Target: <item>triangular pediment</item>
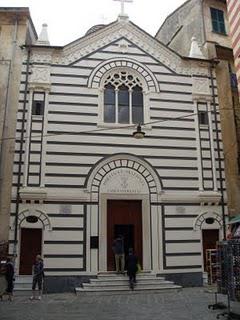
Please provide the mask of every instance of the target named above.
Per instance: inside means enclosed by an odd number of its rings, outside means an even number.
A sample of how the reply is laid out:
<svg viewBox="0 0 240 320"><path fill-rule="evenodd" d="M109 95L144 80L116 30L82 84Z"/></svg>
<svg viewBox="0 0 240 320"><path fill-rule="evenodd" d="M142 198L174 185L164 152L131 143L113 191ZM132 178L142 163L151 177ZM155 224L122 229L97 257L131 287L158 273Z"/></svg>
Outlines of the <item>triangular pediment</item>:
<svg viewBox="0 0 240 320"><path fill-rule="evenodd" d="M97 52L105 49L113 43L121 45L123 50L119 56L126 57L129 52L124 52L124 44L134 46L139 49L139 54L144 54L154 61L166 67L171 72L181 74L206 74L206 61L200 63L202 64L199 69L199 61L188 60L183 58L175 52L134 24L129 21L116 21L69 44L61 48L61 50L54 50L50 46L51 54L51 63L62 65L76 65L80 60L93 55ZM35 55L39 58L39 53ZM34 56L32 60L34 61Z"/></svg>
<svg viewBox="0 0 240 320"><path fill-rule="evenodd" d="M120 59L127 60L131 61L137 58L138 62L144 64L161 65L162 69L161 70L167 73L174 73L174 71L168 67L162 64L160 60L155 58L153 55L146 51L140 46L123 36L123 37L113 41L106 45L100 48L98 48L92 52L86 55L71 63L72 66L82 66L82 63L86 58L94 60L99 60L99 59L107 61L110 60L115 59L122 60Z"/></svg>
<svg viewBox="0 0 240 320"><path fill-rule="evenodd" d="M61 64L74 64L80 59L90 55L103 48L105 48L112 43L117 43L122 40L122 46L124 42L128 45L134 45L140 49L142 53L146 53L154 59L168 67L176 72L178 67L182 68L182 58L177 54L141 29L131 22L125 22L117 21L105 27L65 46L63 49L61 57Z"/></svg>

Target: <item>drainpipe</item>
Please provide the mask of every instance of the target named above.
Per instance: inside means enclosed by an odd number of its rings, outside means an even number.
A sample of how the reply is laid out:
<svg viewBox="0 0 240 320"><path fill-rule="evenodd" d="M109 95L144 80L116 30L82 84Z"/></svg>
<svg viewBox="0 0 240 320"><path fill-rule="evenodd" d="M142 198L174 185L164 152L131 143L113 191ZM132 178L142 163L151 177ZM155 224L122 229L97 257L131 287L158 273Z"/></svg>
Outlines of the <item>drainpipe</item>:
<svg viewBox="0 0 240 320"><path fill-rule="evenodd" d="M211 83L212 91L213 104L214 114L215 125L216 131L217 154L218 156L219 176L219 181L221 197L221 203L220 201L222 214L223 228L223 240L226 240L226 227L225 212L224 195L223 184L222 165L221 160L220 145L218 128L217 117L217 113L216 102L214 86L213 74L213 70L216 66L217 61L216 60L212 60L209 70L210 72Z"/></svg>
<svg viewBox="0 0 240 320"><path fill-rule="evenodd" d="M27 48L27 54L26 75L25 84L24 95L23 104L22 123L20 139L20 145L19 156L18 169L17 184L16 205L15 214L14 235L14 244L13 253L15 257L16 258L18 235L18 218L20 199L21 175L22 170L23 152L24 138L25 120L26 116L27 100L28 84L29 72L30 62L31 48L29 45Z"/></svg>

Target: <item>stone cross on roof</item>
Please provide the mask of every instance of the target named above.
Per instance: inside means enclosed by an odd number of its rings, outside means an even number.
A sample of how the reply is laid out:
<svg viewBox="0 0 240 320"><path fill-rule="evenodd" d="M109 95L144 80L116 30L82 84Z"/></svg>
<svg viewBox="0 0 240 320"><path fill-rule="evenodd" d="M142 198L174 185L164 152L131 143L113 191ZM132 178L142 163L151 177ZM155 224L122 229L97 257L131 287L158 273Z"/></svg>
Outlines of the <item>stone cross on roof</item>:
<svg viewBox="0 0 240 320"><path fill-rule="evenodd" d="M117 1L121 2L121 12L119 16L122 17L126 17L127 15L126 13L125 15L124 8L124 4L128 2L129 3L133 2L133 0L114 0L112 1Z"/></svg>

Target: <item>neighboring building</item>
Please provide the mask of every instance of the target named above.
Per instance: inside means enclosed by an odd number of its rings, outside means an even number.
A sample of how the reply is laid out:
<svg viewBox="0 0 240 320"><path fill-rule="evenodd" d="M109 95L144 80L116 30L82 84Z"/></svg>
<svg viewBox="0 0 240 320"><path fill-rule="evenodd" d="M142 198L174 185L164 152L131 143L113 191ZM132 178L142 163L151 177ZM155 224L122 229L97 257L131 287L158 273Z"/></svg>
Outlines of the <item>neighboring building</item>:
<svg viewBox="0 0 240 320"><path fill-rule="evenodd" d="M36 33L30 15L28 8L4 8L0 7L0 243L8 241L10 211L12 183L13 165L15 142L15 136L17 116L19 90L21 74L23 54L24 51L22 47L27 43L30 44L36 39Z"/></svg>
<svg viewBox="0 0 240 320"><path fill-rule="evenodd" d="M240 1L227 0L227 5L229 21L231 37L235 63L236 73L237 73L238 85L238 90L240 94Z"/></svg>
<svg viewBox="0 0 240 320"><path fill-rule="evenodd" d="M96 26L90 29L85 36L63 47L50 47L45 27L40 40L32 47L29 59L26 55L23 63L19 102L14 174L10 239L10 252L17 251L16 269L18 274L31 274L31 263L36 252L44 256L47 286L49 290L65 290L70 284L79 283L87 277L95 277L99 271L113 270L112 241L117 234L124 234L126 247L133 247L141 262L142 268L167 277L183 284L201 285L205 251L208 241L214 246L218 238L222 236L222 213L218 166L220 161L223 168L222 150L216 143L216 130L221 133L220 124L211 108L217 93L217 87L211 88L211 80L216 83L215 75L209 72L210 61L205 59L183 58L132 23L125 16L120 15L119 20L106 26ZM144 140L136 140L131 136L138 123L144 123L143 129L146 133ZM21 189L18 184L19 152L23 147L25 160L21 166ZM25 129L26 138L21 141L19 131ZM23 110L26 106L26 119L22 119ZM26 100L23 91L28 91Z"/></svg>
<svg viewBox="0 0 240 320"><path fill-rule="evenodd" d="M168 16L156 34L156 38L171 48L178 51L183 55L188 55L188 51L191 46L191 41L192 37L196 38L198 44L202 46L202 53L209 59L213 59L213 66L215 66L219 101L216 100L220 113L222 132L222 138L224 151L226 182L228 198L228 210L230 215L235 215L240 213L240 181L239 177L240 169L240 109L236 73L231 43L230 30L227 15L226 1L222 0L189 0ZM239 11L235 10L235 13L239 15ZM217 89L213 86L213 90Z"/></svg>

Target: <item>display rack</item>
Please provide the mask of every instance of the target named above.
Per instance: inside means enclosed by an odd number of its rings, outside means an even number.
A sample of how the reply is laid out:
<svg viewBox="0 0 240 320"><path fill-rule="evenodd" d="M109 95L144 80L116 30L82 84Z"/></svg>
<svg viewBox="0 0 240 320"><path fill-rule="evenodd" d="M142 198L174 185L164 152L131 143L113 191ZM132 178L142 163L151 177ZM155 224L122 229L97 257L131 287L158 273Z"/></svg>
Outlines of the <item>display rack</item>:
<svg viewBox="0 0 240 320"><path fill-rule="evenodd" d="M218 293L225 294L227 295L228 302L227 311L217 315L217 319L224 317L227 319L240 319L240 315L235 313L231 311L231 301L240 301L240 240L236 239L232 239L234 240L223 241L218 244L217 253L217 285Z"/></svg>
<svg viewBox="0 0 240 320"><path fill-rule="evenodd" d="M206 269L208 277L208 285L212 285L216 283L217 279L217 250L215 249L207 249L206 252Z"/></svg>

